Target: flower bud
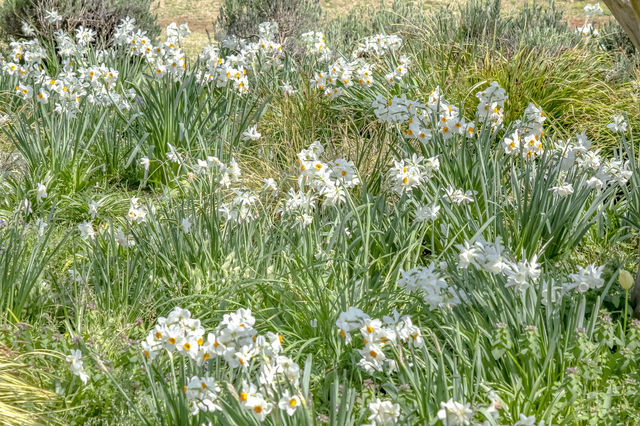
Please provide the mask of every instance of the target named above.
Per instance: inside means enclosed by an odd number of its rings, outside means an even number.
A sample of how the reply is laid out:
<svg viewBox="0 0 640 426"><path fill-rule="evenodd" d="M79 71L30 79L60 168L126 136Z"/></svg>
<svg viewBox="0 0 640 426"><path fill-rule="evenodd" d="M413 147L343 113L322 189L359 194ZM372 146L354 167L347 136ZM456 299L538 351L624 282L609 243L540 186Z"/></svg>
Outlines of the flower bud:
<svg viewBox="0 0 640 426"><path fill-rule="evenodd" d="M618 272L620 273L619 274L618 279L621 286L624 290L630 290L634 285L634 279L631 273L624 269L623 269Z"/></svg>

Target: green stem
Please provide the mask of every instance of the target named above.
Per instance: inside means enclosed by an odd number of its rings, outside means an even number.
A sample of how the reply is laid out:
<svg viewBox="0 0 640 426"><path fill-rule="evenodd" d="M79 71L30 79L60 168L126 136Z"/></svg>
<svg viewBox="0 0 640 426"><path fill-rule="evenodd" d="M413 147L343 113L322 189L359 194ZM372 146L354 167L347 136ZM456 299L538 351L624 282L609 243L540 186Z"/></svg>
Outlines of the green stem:
<svg viewBox="0 0 640 426"><path fill-rule="evenodd" d="M626 333L627 329L627 314L628 304L629 290L625 290L625 297L624 310L623 329L623 337Z"/></svg>

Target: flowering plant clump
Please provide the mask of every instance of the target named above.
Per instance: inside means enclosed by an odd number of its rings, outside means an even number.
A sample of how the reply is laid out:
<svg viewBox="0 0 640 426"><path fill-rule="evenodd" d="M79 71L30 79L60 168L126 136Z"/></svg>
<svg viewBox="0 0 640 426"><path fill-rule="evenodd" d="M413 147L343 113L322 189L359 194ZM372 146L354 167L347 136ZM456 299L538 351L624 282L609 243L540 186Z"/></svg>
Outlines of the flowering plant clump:
<svg viewBox="0 0 640 426"><path fill-rule="evenodd" d="M51 40L41 39L25 21L25 38L6 40L0 56L0 129L7 139L0 143L0 313L3 365L34 367L6 376L26 396L6 418L15 423L175 425L421 424L450 425L639 424L640 324L633 316L636 300L637 232L640 227L640 158L633 134L638 122L628 85L620 89L619 77L598 68L618 53L599 49L607 34L595 36L599 4L585 6L584 39L550 15L528 8L516 19L497 15L491 29L477 26L499 12L477 5L428 17L413 6L408 17L399 1L391 13L377 10L366 30L340 34L338 22L326 28L300 28L301 37L289 41L287 21L255 23L255 35L212 39L195 51L197 25L170 23L159 41L127 17L115 26L112 43L104 45L95 27L63 25L69 17L51 8L41 13L57 29ZM590 61L588 72L573 67L585 58Z"/></svg>
<svg viewBox="0 0 640 426"><path fill-rule="evenodd" d="M241 370L244 379L237 392L241 405L259 420L264 421L273 409L285 411L288 416L292 416L300 405L304 403L300 388L300 369L297 363L282 354L284 341L282 335L270 332L265 335L259 335L254 327L256 321L249 310L241 309L229 314L225 314L222 320L212 331L207 333L200 320L192 317L190 311L176 306L167 317L161 317L142 343L142 351L144 358L150 361L155 359L163 352L190 360L205 373L216 359L220 358L230 370ZM184 385L184 393L192 415L196 415L200 412L213 412L222 410L220 399L222 391L234 383L220 383L215 377L205 376L191 376Z"/></svg>

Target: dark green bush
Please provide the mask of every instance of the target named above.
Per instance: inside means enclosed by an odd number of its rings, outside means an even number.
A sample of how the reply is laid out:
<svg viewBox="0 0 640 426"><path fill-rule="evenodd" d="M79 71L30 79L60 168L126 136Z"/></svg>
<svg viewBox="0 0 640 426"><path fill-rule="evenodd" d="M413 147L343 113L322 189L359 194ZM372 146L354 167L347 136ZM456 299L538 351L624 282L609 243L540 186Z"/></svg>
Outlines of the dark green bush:
<svg viewBox="0 0 640 426"><path fill-rule="evenodd" d="M220 35L234 35L244 38L257 36L259 23L268 21L277 22L279 27L279 42L290 40L303 32L317 29L322 12L318 0L224 0L222 4L217 22L217 29Z"/></svg>
<svg viewBox="0 0 640 426"><path fill-rule="evenodd" d="M635 54L636 50L631 40L619 24L613 18L600 28L600 35L599 40L602 46L606 50L619 52L629 57L633 56Z"/></svg>
<svg viewBox="0 0 640 426"><path fill-rule="evenodd" d="M36 36L43 39L52 40L54 32L60 29L71 32L80 25L97 31L99 42L105 45L110 43L115 26L124 18L128 16L135 19L138 27L146 31L152 39L161 33L151 9L152 0L9 0L5 0L0 6L0 35L4 38L24 38L22 23L26 22L35 30ZM54 25L50 24L45 17L46 11L56 9L62 17L62 21Z"/></svg>

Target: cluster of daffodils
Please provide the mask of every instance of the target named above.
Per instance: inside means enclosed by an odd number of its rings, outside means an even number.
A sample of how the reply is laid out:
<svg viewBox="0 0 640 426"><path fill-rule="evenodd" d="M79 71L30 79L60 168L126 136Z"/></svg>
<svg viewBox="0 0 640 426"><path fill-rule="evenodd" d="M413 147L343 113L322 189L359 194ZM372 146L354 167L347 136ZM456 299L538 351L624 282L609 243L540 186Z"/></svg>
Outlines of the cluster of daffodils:
<svg viewBox="0 0 640 426"><path fill-rule="evenodd" d="M255 43L248 43L244 40L236 40L232 43L223 43L223 48L239 48L238 52L222 58L219 46L208 44L202 49L199 58L205 69L197 73L198 81L204 84L213 83L215 87L222 87L231 86L240 93L246 93L249 87L247 69L260 53L261 65L265 69L274 65L282 51L282 46L274 41L277 30L277 23L266 22L259 25L260 40ZM164 43L154 45L144 31L136 28L134 19L126 18L116 28L114 38L115 45L123 47L132 55L144 58L152 68L154 77L161 79L167 75L176 80L182 77L186 71L185 55L180 46L181 40L191 34L187 24L178 25L173 23L168 26L166 32L166 39Z"/></svg>
<svg viewBox="0 0 640 426"><path fill-rule="evenodd" d="M578 272L569 275L566 282L560 286L556 286L553 282L540 282L542 267L535 254L531 259L525 259L517 261L507 254L499 236L494 242L488 242L483 240L467 241L463 244L455 246L458 250L458 269L474 268L496 276L502 276L505 280L505 287L512 288L518 292L524 292L531 288L540 288L542 298L545 303L554 301L563 295L571 292L584 293L591 289L599 289L605 284L602 277L603 267L598 267L592 264L586 267L578 266ZM441 277L429 271L427 275L431 281L435 281Z"/></svg>
<svg viewBox="0 0 640 426"><path fill-rule="evenodd" d="M236 52L225 57L221 56L220 46L208 44L203 48L199 57L204 66L204 71L198 73L199 80L204 83L212 82L217 87L231 86L240 93L246 93L249 88L249 82L246 70L258 63L260 68L264 71L277 68L281 65L282 45L275 41L278 31L278 24L274 22L264 22L259 25L259 38L257 42L250 43L245 40L239 39L228 40L222 43L223 48L232 49Z"/></svg>
<svg viewBox="0 0 640 426"><path fill-rule="evenodd" d="M447 282L444 275L438 270L433 263L426 267L417 267L407 271L401 270L400 277L397 282L398 286L410 293L420 293L424 294L423 298L425 302L431 310L447 306L454 306L461 303L461 299L459 295L464 295L461 291L457 290Z"/></svg>
<svg viewBox="0 0 640 426"><path fill-rule="evenodd" d="M543 124L546 118L542 109L530 103L525 110L523 118L515 122L513 127L516 128L504 138L502 143L505 153L509 155L520 155L526 159L532 159L540 155L544 152L542 141L542 136L544 136Z"/></svg>
<svg viewBox="0 0 640 426"><path fill-rule="evenodd" d="M358 48L351 53L352 61L340 56L327 66L326 71L317 71L309 82L312 89L321 90L328 98L337 98L344 94L346 90L354 86L365 87L372 87L374 83L373 65L365 61L364 57L375 56L379 57L390 51L398 50L402 44L402 39L394 35L387 36L379 34L375 36L366 38ZM302 40L306 44L307 52L312 54L321 53L322 62L329 61L331 56L329 51L326 47L323 34L318 32L310 32L302 35ZM408 57L403 54L394 69L385 75L385 80L392 84L401 79L407 72L410 61Z"/></svg>
<svg viewBox="0 0 640 426"><path fill-rule="evenodd" d="M250 310L240 309L235 312L224 315L222 321L208 334L199 319L193 318L188 310L177 307L166 318L161 316L142 344L143 356L151 361L164 351L192 360L206 372L208 363L217 358L225 362L228 368L242 370L245 378L237 390L237 397L242 406L252 413L259 421L264 421L276 407L292 416L303 401L299 391L300 368L293 360L281 354L283 339L281 335L270 332L260 336L254 326L256 322ZM205 375L192 377L183 387L192 414L220 410L221 385L214 378ZM234 387L233 383L226 386Z"/></svg>
<svg viewBox="0 0 640 426"><path fill-rule="evenodd" d="M498 421L499 413L504 407L503 402L494 391L489 391L488 396L490 401L489 406L481 410L474 410L469 404L457 401L452 398L447 401L440 402L440 409L437 413L437 418L446 426L456 426L476 424L481 424L485 425L494 424ZM521 413L518 421L512 424L515 426L544 426L545 422L541 420L538 424L535 416L527 416ZM485 421L484 423L474 422L474 414L480 411L485 417L493 421Z"/></svg>
<svg viewBox="0 0 640 426"><path fill-rule="evenodd" d="M347 190L360 184L360 182L354 163L342 158L338 158L332 161L326 162L321 159L325 149L319 141L315 141L306 149L297 154L298 184L299 190L290 189L284 203L283 212L292 215L303 226L309 224L313 218L312 213L316 210L318 201L323 208L340 205L345 202Z"/></svg>
<svg viewBox="0 0 640 426"><path fill-rule="evenodd" d="M388 84L393 84L402 80L402 79L406 74L411 63L411 61L408 56L402 55L398 60L397 66L390 72L385 75L385 79Z"/></svg>
<svg viewBox="0 0 640 426"><path fill-rule="evenodd" d="M424 157L414 155L410 158L406 158L399 161L395 161L388 173L388 179L391 189L400 196L423 184L435 175L439 170L439 162L437 157L433 157L425 160Z"/></svg>
<svg viewBox="0 0 640 426"><path fill-rule="evenodd" d="M574 291L578 293L585 293L591 289L597 289L604 286L604 280L602 277L604 266L597 267L594 263L585 267L578 266L578 271L568 276L569 281L564 286L565 291Z"/></svg>
<svg viewBox="0 0 640 426"><path fill-rule="evenodd" d="M396 35L390 35L378 34L373 36L365 38L365 39L352 54L355 58L362 55L370 55L381 56L389 52L393 52L399 49L402 45L403 39Z"/></svg>
<svg viewBox="0 0 640 426"><path fill-rule="evenodd" d="M500 237L497 237L494 242L488 242L482 239L471 241L465 241L464 244L456 245L458 251L458 268L462 269L466 269L470 267L495 275L500 275L506 278L506 287L512 287L517 291L522 292L535 285L541 273L540 265L535 255L529 260L525 259L518 261L511 259L507 254L503 245Z"/></svg>
<svg viewBox="0 0 640 426"><path fill-rule="evenodd" d="M476 134L475 123L466 121L459 113L459 109L452 104L448 103L438 87L431 91L428 100L424 103L409 99L405 95L395 96L389 100L385 99L382 95L378 95L371 106L379 122L390 124L405 124L407 129L403 131L404 138L417 140L422 143L426 143L432 139L434 133L439 133L446 141L456 135L464 135L469 138Z"/></svg>
<svg viewBox="0 0 640 426"><path fill-rule="evenodd" d="M603 14L604 12L599 3L594 3L596 4L588 4L584 7L584 11L585 17L589 18Z"/></svg>
<svg viewBox="0 0 640 426"><path fill-rule="evenodd" d="M303 33L300 37L305 46L307 54L320 55L319 58L320 61L328 61L330 58L331 52L326 46L324 33L320 32L312 31L311 32Z"/></svg>
<svg viewBox="0 0 640 426"><path fill-rule="evenodd" d="M370 422L368 426L394 425L398 423L401 413L399 404L387 400L385 401L376 398L376 400L369 403L368 408L370 412L370 416L368 418L369 422Z"/></svg>
<svg viewBox="0 0 640 426"><path fill-rule="evenodd" d="M357 58L353 61L349 61L344 58L339 58L331 64L329 64L326 72L316 72L310 80L310 88L323 91L326 96L332 98L336 98L344 94L345 89L349 88L355 85L370 87L374 84L373 70L373 66L367 63L361 58Z"/></svg>
<svg viewBox="0 0 640 426"><path fill-rule="evenodd" d="M219 47L212 45L207 45L202 50L199 57L204 65L205 69L199 76L199 80L204 83L212 82L216 87L225 87L230 85L236 90L242 93L247 93L249 86L245 65L246 60L241 56L231 55L225 58L221 58Z"/></svg>
<svg viewBox="0 0 640 426"><path fill-rule="evenodd" d="M73 36L60 30L55 32L55 45L63 66L58 75L48 75L44 64L47 54L38 39L11 41L10 46L11 50L10 59L0 58L0 73L14 78L16 82L15 89L17 95L26 100L32 100L44 104L53 103L57 112L77 113L82 100L94 105L105 106L114 106L120 109L127 109L131 106L130 101L136 95L132 90L124 91L118 85L118 71L105 65L106 51L98 51L95 58L99 63L87 65L90 61L90 47L95 40L96 35L95 31L81 26L76 29Z"/></svg>
<svg viewBox="0 0 640 426"><path fill-rule="evenodd" d="M132 197L130 201L130 207L128 211L127 216L130 222L133 223L139 224L146 221L146 219L148 212L145 206L141 205L137 197Z"/></svg>
<svg viewBox="0 0 640 426"><path fill-rule="evenodd" d="M600 190L611 185L624 186L633 175L629 161L625 161L615 158L602 158L598 150L590 150L591 144L584 132L566 141L559 141L555 149L560 159L558 166L561 170L560 177L562 181L556 186L550 188L558 197L565 197L572 194L575 189L572 184L566 181L566 175L576 169L582 174L583 180L580 184L592 189Z"/></svg>
<svg viewBox="0 0 640 426"><path fill-rule="evenodd" d="M604 12L599 3L594 4L587 4L584 8L585 22L583 25L576 28L576 32L580 34L583 38L590 36L599 36L598 28L588 21L589 19L599 15L603 14Z"/></svg>
<svg viewBox="0 0 640 426"><path fill-rule="evenodd" d="M204 159L198 159L193 165L186 165L188 170L190 170L187 174L190 179L193 180L200 176L210 179L220 188L224 188L229 190L230 200L222 202L218 208L218 212L225 222L240 223L251 221L257 218L257 211L256 207L258 200L257 195L246 187L240 185L242 172L236 160L232 157L229 163L224 163L214 156L209 156ZM176 151L167 154L175 158L181 159L182 155ZM183 225L183 230L191 228ZM271 184L277 189L274 182Z"/></svg>
<svg viewBox="0 0 640 426"><path fill-rule="evenodd" d="M424 343L420 329L413 324L409 316L400 316L395 310L393 317L386 316L381 319L373 319L361 310L351 306L347 311L340 314L336 322L339 334L348 346L352 341L351 332L359 331L362 338L363 348L359 350L361 357L358 365L371 375L377 372L394 372L397 368L396 361L385 354L385 349L397 347L407 344L420 348Z"/></svg>
<svg viewBox="0 0 640 426"><path fill-rule="evenodd" d="M17 77L17 82L15 88L15 94L25 100L33 100L42 104L53 102L56 112L67 112L73 115L77 112L83 99L91 104L105 107L113 105L120 109L127 109L131 106L130 101L136 94L131 90L118 93L116 86L118 79L118 71L103 64L86 67L75 67L73 60L69 60L60 74L56 76L50 76L43 71L33 72L27 72L13 63L7 63L3 65L3 72Z"/></svg>
<svg viewBox="0 0 640 426"><path fill-rule="evenodd" d="M187 24L182 24L179 28L176 23L171 23L166 29L166 39L163 44L153 45L146 32L139 29L135 26L135 19L127 17L116 27L114 35L114 44L127 50L131 55L140 57L146 60L148 64L153 67L153 75L159 78L168 75L176 79L182 76L186 68L185 60L185 56L179 44L182 39L190 34Z"/></svg>
<svg viewBox="0 0 640 426"><path fill-rule="evenodd" d="M504 88L500 87L498 83L494 81L484 90L475 94L479 101L476 112L476 119L480 122L489 124L495 128L502 124L504 117L504 104L508 97Z"/></svg>

